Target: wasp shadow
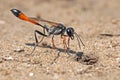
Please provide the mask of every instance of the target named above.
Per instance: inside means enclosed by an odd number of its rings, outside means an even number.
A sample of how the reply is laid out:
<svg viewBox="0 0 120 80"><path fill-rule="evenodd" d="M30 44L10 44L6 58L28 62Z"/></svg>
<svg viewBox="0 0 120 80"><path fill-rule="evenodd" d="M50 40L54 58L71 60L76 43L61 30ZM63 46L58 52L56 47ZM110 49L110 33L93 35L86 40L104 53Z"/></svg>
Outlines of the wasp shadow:
<svg viewBox="0 0 120 80"><path fill-rule="evenodd" d="M55 48L58 52L56 57L55 57L51 63L51 65L52 63L53 65L60 56L61 51L62 52L66 52L69 56L70 58L70 54L75 54L75 58L74 56L75 59L73 60L77 61L81 60L83 56L83 52L79 52L69 49L66 50L61 48ZM36 47L48 48L53 49L50 45L47 45L43 46L38 46ZM24 43L28 46L32 46L35 47L35 43Z"/></svg>
<svg viewBox="0 0 120 80"><path fill-rule="evenodd" d="M57 53L66 52L69 56L69 54L74 54L78 57L81 58L83 54L83 52L73 51L75 50L68 49L65 51L65 49L59 48L54 48L59 52ZM49 45L43 46L40 45L36 47L48 48L52 49L53 48ZM30 46L34 47L35 45L35 43L24 43L28 46Z"/></svg>

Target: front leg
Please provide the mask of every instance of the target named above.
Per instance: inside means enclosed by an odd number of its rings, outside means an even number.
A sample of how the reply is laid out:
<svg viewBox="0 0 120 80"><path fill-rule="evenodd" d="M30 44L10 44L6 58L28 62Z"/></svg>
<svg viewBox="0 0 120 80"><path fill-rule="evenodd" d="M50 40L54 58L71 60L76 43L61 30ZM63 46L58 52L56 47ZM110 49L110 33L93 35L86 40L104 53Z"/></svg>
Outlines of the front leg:
<svg viewBox="0 0 120 80"><path fill-rule="evenodd" d="M71 49L69 48L70 42L70 37L68 37L68 45L67 49Z"/></svg>
<svg viewBox="0 0 120 80"><path fill-rule="evenodd" d="M63 44L65 52L66 52L67 49L66 40L67 35L63 35L61 36L63 40Z"/></svg>

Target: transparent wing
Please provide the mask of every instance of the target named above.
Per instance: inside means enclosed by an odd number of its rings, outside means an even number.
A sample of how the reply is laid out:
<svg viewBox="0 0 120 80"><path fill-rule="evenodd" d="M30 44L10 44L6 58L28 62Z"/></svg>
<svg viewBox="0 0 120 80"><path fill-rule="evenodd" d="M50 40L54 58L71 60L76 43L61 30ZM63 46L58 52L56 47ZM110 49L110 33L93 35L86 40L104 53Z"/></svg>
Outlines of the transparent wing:
<svg viewBox="0 0 120 80"><path fill-rule="evenodd" d="M43 19L40 17L34 18L36 17L31 17L29 18L37 21L45 22L53 26L53 27L57 27L59 23L54 22L47 20Z"/></svg>

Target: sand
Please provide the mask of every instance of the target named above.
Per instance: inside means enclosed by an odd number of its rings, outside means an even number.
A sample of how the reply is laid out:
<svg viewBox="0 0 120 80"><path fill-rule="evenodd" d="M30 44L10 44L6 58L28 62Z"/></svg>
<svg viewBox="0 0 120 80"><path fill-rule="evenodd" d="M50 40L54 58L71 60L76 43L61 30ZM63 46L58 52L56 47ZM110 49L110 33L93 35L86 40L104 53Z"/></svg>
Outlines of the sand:
<svg viewBox="0 0 120 80"><path fill-rule="evenodd" d="M120 0L30 0L11 0L9 1L5 0L1 0L0 3L0 80L120 80L120 21L119 23L120 17ZM41 27L21 20L15 17L9 10L16 8L22 11L27 15L33 17L40 15L44 19L64 24L67 27L73 27L80 37L84 43L85 47L81 45L81 50L78 46L76 38L70 41L70 46L69 55L65 52L63 47L62 40L60 36L55 36L55 44L58 49L52 49L51 41L51 37L45 38L42 42L36 49L32 55L28 55L33 51L35 41L34 36L34 31L37 30L42 31ZM49 25L46 23L39 22L44 25ZM60 57L56 58L59 52L60 52ZM38 35L40 40L43 36Z"/></svg>

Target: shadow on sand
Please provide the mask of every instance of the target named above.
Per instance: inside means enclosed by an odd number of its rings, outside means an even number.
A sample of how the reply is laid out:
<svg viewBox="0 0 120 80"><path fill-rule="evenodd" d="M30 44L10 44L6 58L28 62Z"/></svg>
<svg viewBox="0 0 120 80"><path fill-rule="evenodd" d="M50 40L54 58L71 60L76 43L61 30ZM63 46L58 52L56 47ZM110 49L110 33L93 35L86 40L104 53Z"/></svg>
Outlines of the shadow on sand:
<svg viewBox="0 0 120 80"><path fill-rule="evenodd" d="M77 52L73 50L69 49L68 49L65 51L65 49L59 48L55 48L58 52L58 54L56 58L55 57L54 61L59 57L61 52L65 52L69 55L71 54L75 54L77 58L81 59L83 55L83 52ZM52 49L53 48L49 45L45 45L47 46L38 46L36 47L48 48ZM35 44L33 43L24 43L28 46L33 46L34 48Z"/></svg>
<svg viewBox="0 0 120 80"><path fill-rule="evenodd" d="M70 49L67 49L65 52L65 49L60 48L56 48L54 49L58 51L58 53L56 57L55 57L51 63L51 65L52 63L53 65L60 56L61 51L62 52L67 53L70 57L70 54L75 54L74 60L81 63L85 65L92 65L96 63L97 63L99 57L94 54L88 54L86 55L82 52L77 52ZM37 46L40 47L44 48L48 48L52 49L53 48L49 45L45 46ZM34 48L35 44L33 43L26 43L26 45L31 46L33 46Z"/></svg>

